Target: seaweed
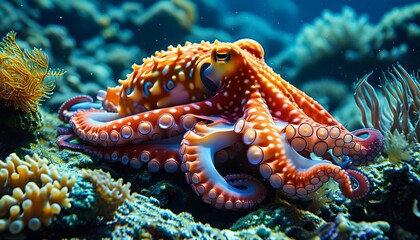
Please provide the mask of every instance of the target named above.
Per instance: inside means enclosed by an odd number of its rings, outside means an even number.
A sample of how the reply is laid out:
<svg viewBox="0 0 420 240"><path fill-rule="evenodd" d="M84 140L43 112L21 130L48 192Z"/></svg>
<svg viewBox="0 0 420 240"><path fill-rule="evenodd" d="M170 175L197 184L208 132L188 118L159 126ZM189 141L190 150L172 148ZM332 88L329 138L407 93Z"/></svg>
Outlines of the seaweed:
<svg viewBox="0 0 420 240"><path fill-rule="evenodd" d="M27 146L28 143L36 140L35 132L41 125L41 115L39 110L40 102L51 95L55 86L52 78L46 80L46 76L56 78L61 76L66 72L63 70L53 70L48 67L49 61L47 55L40 49L34 48L32 51L22 50L16 42L16 33L12 31L5 36L0 44L0 143L0 156L5 156L13 151L17 151L20 147Z"/></svg>
<svg viewBox="0 0 420 240"><path fill-rule="evenodd" d="M31 51L23 50L16 44L16 34L13 30L5 36L0 44L0 102L3 102L5 109L10 107L15 110L19 110L28 116L31 121L35 120L39 121L38 112L38 108L41 100L51 95L55 86L53 81L44 81L47 76L55 77L61 77L65 72L64 70L53 70L48 67L49 62L46 54L40 49L35 48Z"/></svg>

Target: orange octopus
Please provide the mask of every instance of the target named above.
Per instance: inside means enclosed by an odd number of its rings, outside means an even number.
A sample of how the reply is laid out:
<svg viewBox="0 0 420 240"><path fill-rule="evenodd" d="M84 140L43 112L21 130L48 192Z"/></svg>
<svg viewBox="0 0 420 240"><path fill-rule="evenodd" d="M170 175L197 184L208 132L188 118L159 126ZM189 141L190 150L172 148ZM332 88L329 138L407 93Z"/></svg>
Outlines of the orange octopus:
<svg viewBox="0 0 420 240"><path fill-rule="evenodd" d="M126 80L120 80L120 85L97 94L101 104L94 104L91 98L86 96L77 96L64 103L59 111L59 119L70 123L71 128L61 132L58 142L59 146L85 152L108 161L119 161L137 168L146 165L149 171L184 172L187 181L203 201L221 209L245 209L258 205L266 196L266 184L281 190L290 198L302 198L315 191L331 178L337 182L343 195L354 200L365 196L369 189L368 179L354 168L371 160L383 149L383 138L379 131L372 129L363 129L350 132L327 112L321 105L280 77L264 62L264 50L258 42L250 39L243 39L233 43L215 42L187 43L183 46L169 47L167 51L156 52L154 56L144 59L142 65L133 65L133 71Z"/></svg>

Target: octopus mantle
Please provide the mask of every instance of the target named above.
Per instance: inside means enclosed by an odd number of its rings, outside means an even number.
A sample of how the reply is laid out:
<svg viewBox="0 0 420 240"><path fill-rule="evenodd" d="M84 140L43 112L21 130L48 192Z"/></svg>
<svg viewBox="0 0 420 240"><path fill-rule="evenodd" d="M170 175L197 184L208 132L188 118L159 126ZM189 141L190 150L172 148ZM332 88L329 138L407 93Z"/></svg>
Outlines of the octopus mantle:
<svg viewBox="0 0 420 240"><path fill-rule="evenodd" d="M70 124L70 129L60 132L58 146L85 152L108 161L118 161L139 168L145 165L152 173L163 169L167 172L184 171L187 181L203 201L221 209L242 209L252 207L262 202L266 194L266 185L282 190L289 198L302 198L315 191L330 179L336 181L343 195L351 199L361 198L369 191L369 184L366 177L354 168L373 159L382 149L383 142L382 135L376 129L363 129L350 132L327 112L323 107L307 95L284 80L265 63L263 49L259 43L248 38L231 43L215 42L187 43L183 46L169 47L167 51L156 52L154 56L144 59L142 65L133 64L133 72L124 80L120 80L120 85L98 93L97 97L101 104L94 103L89 96L77 96L64 103L59 111L60 119Z"/></svg>

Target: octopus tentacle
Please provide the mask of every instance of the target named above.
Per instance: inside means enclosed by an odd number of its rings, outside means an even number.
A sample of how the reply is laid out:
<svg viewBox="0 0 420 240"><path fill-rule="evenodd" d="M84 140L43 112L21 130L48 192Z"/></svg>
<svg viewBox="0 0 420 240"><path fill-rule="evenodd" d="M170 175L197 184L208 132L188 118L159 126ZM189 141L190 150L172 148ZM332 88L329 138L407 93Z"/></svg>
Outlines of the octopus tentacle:
<svg viewBox="0 0 420 240"><path fill-rule="evenodd" d="M317 123L302 123L298 125L289 124L285 129L286 137L294 149L298 152L312 152L317 156L327 158L329 153L336 157L344 155L350 157L353 162L352 164L357 166L368 161L371 161L382 150L383 144L383 137L380 132L374 129L365 129L357 130L351 133L345 129L338 126L324 126ZM360 137L367 134L366 138Z"/></svg>
<svg viewBox="0 0 420 240"><path fill-rule="evenodd" d="M362 150L360 154L353 155L345 154L345 155L351 157L353 166L357 166L365 164L368 162L373 160L377 155L383 151L384 145L384 138L380 131L376 129L370 128L359 129L351 132L354 137L354 141L361 144L364 148L365 151Z"/></svg>
<svg viewBox="0 0 420 240"><path fill-rule="evenodd" d="M236 175L229 175L224 178L218 173L214 165L214 156L215 152L228 147L240 140L240 135L235 133L232 126L221 123L215 123L208 126L201 124L197 124L194 130L188 131L185 135L181 144L180 154L182 157L182 168L185 173L188 183L190 183L194 191L200 196L202 196L203 201L212 205L218 208L235 210L253 207L258 204L264 199L266 194L264 186L255 178L244 174Z"/></svg>
<svg viewBox="0 0 420 240"><path fill-rule="evenodd" d="M326 160L315 160L306 158L301 155L287 142L285 134L281 134L284 141L284 150L279 159L287 159L287 165L286 163L282 169L277 165L260 165L260 171L263 176L268 176L269 181L273 188L280 189L290 198L303 198L318 189L331 178L339 184L340 191L347 197L351 199L359 199L367 194L369 184L367 178L365 177L359 172L352 170L345 170L340 167L333 164ZM358 187L354 189L351 183L351 179L356 180Z"/></svg>
<svg viewBox="0 0 420 240"><path fill-rule="evenodd" d="M235 130L243 134L242 141L248 146L247 157L249 162L256 165L260 165L260 173L264 178L268 179L273 188L281 188L288 196L293 198L306 197L308 193L315 191L325 182L331 177L338 183L344 195L358 197L360 191L353 191L349 176L342 168L331 163L325 160L314 160L306 158L297 153L296 149L299 150L299 146L289 144L286 138L286 134L276 131L279 124L271 121L267 106L262 100L258 91L250 94L250 98L247 102L245 114L245 119L239 120L235 126ZM319 151L319 145L310 151ZM305 129L301 129L302 133L306 133ZM322 156L325 152L317 152ZM320 131L320 136L323 136ZM287 132L287 126L285 131Z"/></svg>
<svg viewBox="0 0 420 240"><path fill-rule="evenodd" d="M328 125L335 125L340 126L341 124L316 101L312 98L288 82L272 71L272 69L261 60L257 59L247 58L250 63L260 66L256 71L255 75L260 75L259 81L260 91L273 116L283 121L295 124L297 123L310 121ZM273 79L277 79L274 82Z"/></svg>
<svg viewBox="0 0 420 240"><path fill-rule="evenodd" d="M72 111L70 109L75 105L85 102L91 103L94 101L93 100L90 96L84 95L80 95L71 98L64 102L60 107L58 111L58 116L60 120L64 122L68 122L69 120L73 115Z"/></svg>
<svg viewBox="0 0 420 240"><path fill-rule="evenodd" d="M356 182L357 186L350 191L348 190L350 189L341 189L342 192L347 198L352 199L359 199L366 196L369 191L369 182L366 176L362 173L358 171L349 169L345 171L349 176L350 178Z"/></svg>
<svg viewBox="0 0 420 240"><path fill-rule="evenodd" d="M284 151L283 146L283 140L278 131L278 127L271 116L267 106L264 102L259 91L256 90L249 94L249 98L244 107L245 109L245 113L243 119L239 119L235 125L235 132L242 134L242 142L247 146L249 146L247 152L247 159L251 164L260 166L260 173L263 177L268 179L271 175L266 171L266 167L271 168L282 168L286 166L288 159L278 159L282 157Z"/></svg>
<svg viewBox="0 0 420 240"><path fill-rule="evenodd" d="M192 104L188 106L184 105L145 112L125 117L121 117L118 113L108 112L93 109L87 110L79 110L71 118L70 123L76 134L84 141L88 141L92 144L102 146L119 146L131 144L137 144L142 142L164 138L169 138L183 133L196 122L191 117L185 118L187 110L191 115L210 115L218 111L211 101L205 101Z"/></svg>
<svg viewBox="0 0 420 240"><path fill-rule="evenodd" d="M70 141L75 139L78 137L73 133L66 132L68 133L61 132L63 133L57 138L57 141L56 141L59 147L73 150L78 151L84 151L85 147L81 145L75 144L70 143Z"/></svg>
<svg viewBox="0 0 420 240"><path fill-rule="evenodd" d="M175 144L148 144L134 145L115 148L95 149L88 151L88 153L100 159L102 159L108 162L122 162L122 163L138 169L144 166L151 172L157 172L161 170L165 170L165 172L172 173L180 170L180 160L178 152L179 150L179 145L174 143Z"/></svg>
<svg viewBox="0 0 420 240"><path fill-rule="evenodd" d="M305 114L306 118L301 119L302 122L307 122L308 120L329 126L336 126L341 127L341 124L315 100L296 87L285 81L278 81L277 84L281 84L285 88L288 93L293 93L293 97L292 102L297 105L299 110Z"/></svg>
<svg viewBox="0 0 420 240"><path fill-rule="evenodd" d="M157 172L162 169L169 173L177 172L180 168L179 147L177 143L181 139L176 139L174 144L147 144L126 146L115 148L100 148L88 145L71 143L70 141L75 139L78 137L73 134L60 135L56 143L61 147L84 152L99 159L109 162L121 162L126 165L128 164L132 167L138 169L145 165L150 172Z"/></svg>

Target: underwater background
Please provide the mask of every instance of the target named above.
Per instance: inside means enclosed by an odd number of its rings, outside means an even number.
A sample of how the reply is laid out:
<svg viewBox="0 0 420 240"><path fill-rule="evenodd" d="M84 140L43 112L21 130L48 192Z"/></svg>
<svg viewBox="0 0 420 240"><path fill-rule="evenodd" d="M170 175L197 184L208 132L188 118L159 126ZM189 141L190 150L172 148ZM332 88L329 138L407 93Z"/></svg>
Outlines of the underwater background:
<svg viewBox="0 0 420 240"><path fill-rule="evenodd" d="M56 239L73 237L87 239L109 238L114 239L420 239L420 171L419 136L420 2L407 0L335 1L284 0L280 1L167 0L153 1L16 0L0 2L0 36L4 37L0 50L1 69L0 82L0 181L0 238ZM267 198L255 208L238 211L219 210L203 202L186 182L184 173L149 172L146 166L139 169L120 162L109 162L75 151L59 148L56 142L59 130L69 127L58 118L59 107L70 98L82 94L96 98L98 91L116 86L132 72L132 65L172 45L210 41L233 42L246 38L255 39L264 49L264 62L284 79L316 100L349 130L375 126L384 136L385 150L369 164L358 168L370 182L368 195L355 201L345 198L332 180L304 199L290 199L267 185ZM369 116L378 114L383 117L364 120L360 110ZM24 84L13 82L17 75L26 76ZM24 89L12 96L11 89ZM376 98L382 104L378 107L373 103ZM26 71L21 64L31 66Z"/></svg>

